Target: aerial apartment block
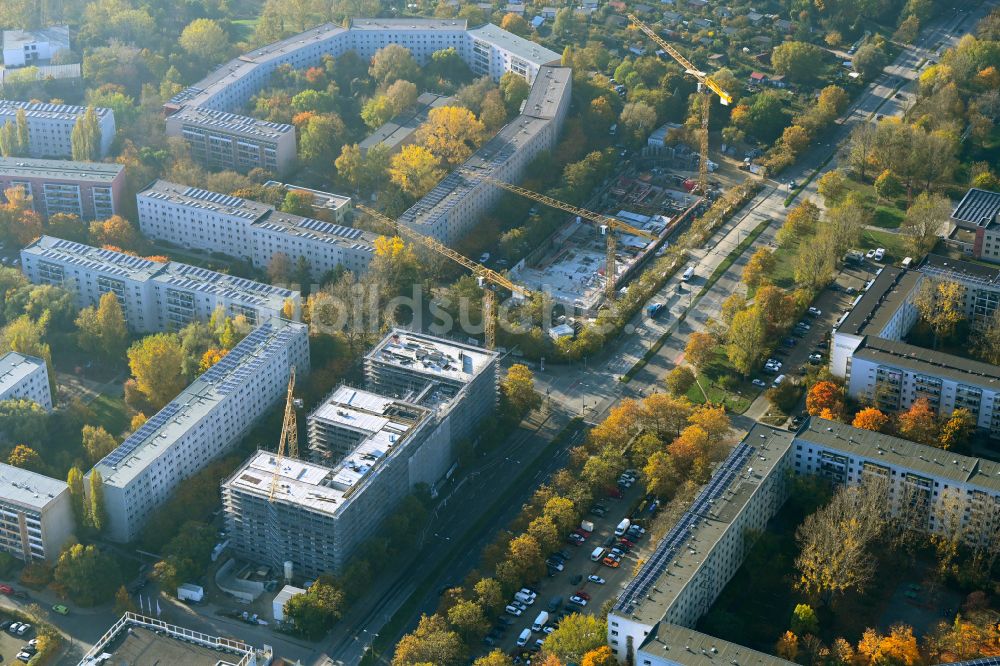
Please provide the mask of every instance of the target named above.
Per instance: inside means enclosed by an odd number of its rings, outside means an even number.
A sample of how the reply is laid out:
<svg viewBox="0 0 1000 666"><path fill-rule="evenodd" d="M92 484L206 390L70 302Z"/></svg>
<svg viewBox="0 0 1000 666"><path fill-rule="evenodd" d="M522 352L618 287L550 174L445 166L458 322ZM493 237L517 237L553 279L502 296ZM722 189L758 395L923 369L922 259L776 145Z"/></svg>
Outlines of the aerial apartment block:
<svg viewBox="0 0 1000 666"><path fill-rule="evenodd" d="M108 522L108 538L124 543L135 538L157 508L171 496L178 486L213 460L231 449L250 429L261 415L286 395L288 379L292 366L301 375L309 371L308 329L304 324L273 318L262 323L217 363L198 378L94 467L102 475Z"/></svg>
<svg viewBox="0 0 1000 666"><path fill-rule="evenodd" d="M31 157L44 158L68 158L72 157L71 135L76 122L86 114L87 107L45 103L37 103L7 100L0 100L0 127L7 122L15 123L18 110L24 109L29 131L29 152ZM94 107L101 136L100 147L100 157L106 156L115 137L116 128L113 111L109 108Z"/></svg>
<svg viewBox="0 0 1000 666"><path fill-rule="evenodd" d="M833 421L811 418L794 434L757 424L749 431L671 530L662 538L634 578L625 586L608 617L608 643L618 662L660 666L679 664L695 666L729 663L775 666L788 662L692 630L698 620L705 614L742 563L750 544L747 539L748 529L762 530L787 498L786 482L790 474L822 476L838 485L858 485L874 481L898 517L904 510L911 526L934 534L963 524L969 541L992 539L1000 528L1000 463L961 455Z"/></svg>
<svg viewBox="0 0 1000 666"><path fill-rule="evenodd" d="M51 411L53 406L47 367L45 360L37 357L22 354L13 350L0 356L0 401L20 399L33 401L47 411Z"/></svg>
<svg viewBox="0 0 1000 666"><path fill-rule="evenodd" d="M461 167L444 178L438 185L401 215L398 221L417 231L451 246L471 232L483 215L497 203L504 191L478 179L485 176L508 182L517 182L530 162L541 153L554 147L570 104L573 70L564 67L540 66L521 114L475 152Z"/></svg>
<svg viewBox="0 0 1000 666"><path fill-rule="evenodd" d="M974 188L970 188L954 210L951 216L955 228L950 238L976 259L1000 264L1000 192Z"/></svg>
<svg viewBox="0 0 1000 666"><path fill-rule="evenodd" d="M344 224L347 213L352 210L351 203L351 197L272 180L264 183L265 187L279 187L291 192L308 194L312 197L311 204L314 210L324 221L333 222L337 224Z"/></svg>
<svg viewBox="0 0 1000 666"><path fill-rule="evenodd" d="M372 537L402 499L419 484L433 486L445 477L454 461L456 442L472 435L469 428L494 409L497 396L497 353L438 338L396 329L366 358L367 390L341 384L308 416L309 452L313 462L285 459L279 463L274 453L259 451L222 484L225 518L232 549L242 558L280 568L290 561L296 577L310 578L325 572L341 572L358 546ZM270 498L276 468L278 476L273 502Z"/></svg>
<svg viewBox="0 0 1000 666"><path fill-rule="evenodd" d="M58 213L77 215L83 221L104 220L119 212L125 181L124 166L119 164L9 157L0 159L0 199L8 188L21 187L32 199L33 209L46 219Z"/></svg>
<svg viewBox="0 0 1000 666"><path fill-rule="evenodd" d="M283 316L286 302L290 302L294 317L299 317L302 300L298 292L177 262L163 263L44 235L21 250L22 271L32 283L61 286L75 293L79 308L96 305L105 292L115 293L122 307L129 328L141 333L179 329L194 320L207 320L216 309L221 307L229 316L244 316L252 327L272 317Z"/></svg>
<svg viewBox="0 0 1000 666"><path fill-rule="evenodd" d="M872 401L881 409L892 412L908 409L917 399L926 398L937 414L948 415L956 408L969 408L979 429L995 438L1000 437L1000 369L988 363L914 345L903 339L920 318L914 300L924 280L953 281L962 286L964 314L973 327L988 325L1000 302L1000 270L931 254L918 269L883 268L865 291L855 301L852 308L835 327L831 345L830 372L846 380L848 393L855 399Z"/></svg>
<svg viewBox="0 0 1000 666"><path fill-rule="evenodd" d="M282 253L295 265L300 257L308 263L313 279L319 279L323 274L340 266L357 274L365 272L374 254L375 234L333 223L281 212L270 205L161 180L157 180L137 196L140 229L147 236L167 241L186 248L221 253L246 260L259 268L267 269L275 254ZM313 191L315 197L327 194Z"/></svg>
<svg viewBox="0 0 1000 666"><path fill-rule="evenodd" d="M488 75L496 81L507 71L516 72L532 84L543 65L559 63L560 55L490 24L471 29L464 19L406 18L353 18L348 27L327 23L246 53L222 65L202 80L181 92L164 105L168 135L182 137L189 143L196 158L213 167L246 170L259 166L281 173L290 169L296 156L294 128L237 115L260 90L267 86L273 73L283 64L299 69L320 65L324 56L338 57L350 50L367 59L389 44L397 44L409 49L418 63L425 64L433 52L452 47L477 75Z"/></svg>
<svg viewBox="0 0 1000 666"><path fill-rule="evenodd" d="M9 465L0 463L0 549L25 562L44 560L54 563L58 557L63 546L74 535L74 519L70 494L66 483L40 474Z"/></svg>

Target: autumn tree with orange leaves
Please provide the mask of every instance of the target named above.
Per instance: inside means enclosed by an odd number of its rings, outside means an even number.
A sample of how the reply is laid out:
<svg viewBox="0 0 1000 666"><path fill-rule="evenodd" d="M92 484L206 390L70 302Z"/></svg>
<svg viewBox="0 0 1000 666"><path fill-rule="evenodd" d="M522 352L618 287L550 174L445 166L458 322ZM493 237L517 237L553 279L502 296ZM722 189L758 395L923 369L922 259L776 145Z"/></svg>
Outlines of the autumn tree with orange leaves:
<svg viewBox="0 0 1000 666"><path fill-rule="evenodd" d="M856 415L851 424L857 428L878 432L882 431L889 421L889 417L877 408L871 407L860 410Z"/></svg>
<svg viewBox="0 0 1000 666"><path fill-rule="evenodd" d="M829 410L825 418L832 416L838 417L844 410L843 397L843 388L832 381L821 381L814 384L807 394L806 405L808 413L814 416L821 416L824 410Z"/></svg>
<svg viewBox="0 0 1000 666"><path fill-rule="evenodd" d="M927 398L921 398L913 402L908 411L899 414L897 418L897 430L903 438L916 442L933 446L937 440L938 428L937 418Z"/></svg>

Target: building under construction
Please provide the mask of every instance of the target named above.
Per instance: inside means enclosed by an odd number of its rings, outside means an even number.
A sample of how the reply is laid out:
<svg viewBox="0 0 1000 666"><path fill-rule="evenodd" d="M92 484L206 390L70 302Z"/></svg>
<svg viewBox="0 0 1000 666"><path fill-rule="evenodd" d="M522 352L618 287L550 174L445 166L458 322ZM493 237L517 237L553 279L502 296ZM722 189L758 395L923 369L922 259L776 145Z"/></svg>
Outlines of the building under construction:
<svg viewBox="0 0 1000 666"><path fill-rule="evenodd" d="M281 569L290 561L294 578L311 578L323 573L340 573L357 547L374 536L384 520L419 483L433 486L446 477L454 461L456 442L471 436L474 425L493 411L497 397L498 353L426 335L396 330L381 341L365 359L369 390L340 385L307 417L309 462L260 450L222 484L225 519L233 551L243 559Z"/></svg>

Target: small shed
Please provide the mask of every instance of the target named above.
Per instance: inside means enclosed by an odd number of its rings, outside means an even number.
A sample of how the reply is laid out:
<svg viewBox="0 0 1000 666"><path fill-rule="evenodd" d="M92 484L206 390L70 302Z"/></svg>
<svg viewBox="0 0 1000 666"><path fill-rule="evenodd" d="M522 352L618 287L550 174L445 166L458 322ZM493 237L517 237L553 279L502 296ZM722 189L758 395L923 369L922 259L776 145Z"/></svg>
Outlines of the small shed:
<svg viewBox="0 0 1000 666"><path fill-rule="evenodd" d="M274 598L272 602L272 614L275 621L281 622L285 621L284 610L284 606L288 600L297 595L306 593L307 590L289 585L285 585Z"/></svg>

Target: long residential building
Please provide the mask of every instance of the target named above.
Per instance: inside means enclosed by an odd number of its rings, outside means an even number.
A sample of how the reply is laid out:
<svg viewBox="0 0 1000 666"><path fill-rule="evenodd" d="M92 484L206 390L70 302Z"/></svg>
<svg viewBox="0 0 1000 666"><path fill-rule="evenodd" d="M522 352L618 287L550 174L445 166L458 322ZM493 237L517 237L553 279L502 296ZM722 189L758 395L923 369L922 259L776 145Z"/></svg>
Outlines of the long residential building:
<svg viewBox="0 0 1000 666"><path fill-rule="evenodd" d="M400 216L399 221L419 232L451 246L471 232L483 215L496 204L504 191L479 179L485 176L508 182L517 182L533 158L555 146L570 103L572 83L571 68L541 66L538 71L521 114L481 147L458 169L447 176L431 191Z"/></svg>
<svg viewBox="0 0 1000 666"><path fill-rule="evenodd" d="M74 519L69 489L65 482L13 466L0 463L0 552L6 552L25 562L44 560L54 563L66 542L72 538L74 533Z"/></svg>
<svg viewBox="0 0 1000 666"><path fill-rule="evenodd" d="M278 211L270 205L161 180L157 180L137 196L140 229L146 236L167 241L186 248L220 253L247 260L255 266L266 269L276 254L284 254L294 267L300 257L307 262L313 279L317 280L324 274L340 266L357 274L366 271L374 252L374 234L350 227Z"/></svg>
<svg viewBox="0 0 1000 666"><path fill-rule="evenodd" d="M119 164L11 157L0 158L0 200L8 188L19 187L32 197L32 208L46 219L58 213L77 215L83 221L104 220L120 212L122 195L125 184L124 166Z"/></svg>
<svg viewBox="0 0 1000 666"><path fill-rule="evenodd" d="M68 158L72 156L71 134L76 122L84 116L87 111L87 107L58 104L25 102L9 100L0 100L0 127L7 122L15 123L18 110L24 109L29 131L29 153L31 157L46 158ZM106 156L115 137L116 128L113 111L109 108L94 107L100 132L100 157Z"/></svg>
<svg viewBox="0 0 1000 666"><path fill-rule="evenodd" d="M753 427L670 531L662 538L632 581L626 585L608 616L608 644L619 662L655 666L678 664L694 666L729 663L775 666L788 662L692 630L699 618L706 613L741 564L749 547L748 530L762 530L787 498L786 481L791 474L823 477L838 485L858 485L875 481L874 491L884 493L889 510L914 528L934 533L962 534L969 544L990 542L1000 530L1000 463L961 455L833 421L811 418L794 434L757 424Z"/></svg>
<svg viewBox="0 0 1000 666"><path fill-rule="evenodd" d="M177 262L163 263L48 236L43 236L21 249L22 271L32 283L61 286L75 293L79 308L96 305L105 292L115 293L121 305L129 328L141 333L179 329L194 320L207 320L218 307L231 316L244 316L251 326L287 314L289 302L292 316L298 318L301 308L301 298L298 292Z"/></svg>
<svg viewBox="0 0 1000 666"><path fill-rule="evenodd" d="M301 375L309 372L308 327L299 323L273 318L262 323L216 364L196 380L94 467L102 476L108 522L107 534L112 541L127 542L136 537L158 507L169 498L178 486L213 460L231 449L250 429L261 415L286 394L288 378L292 367Z"/></svg>
<svg viewBox="0 0 1000 666"><path fill-rule="evenodd" d="M951 217L956 227L956 236L966 238L968 242L962 243L974 258L994 263L1000 263L1000 192L975 188L970 188L954 210Z"/></svg>
<svg viewBox="0 0 1000 666"><path fill-rule="evenodd" d="M183 137L191 145L195 156L211 166L245 170L259 166L281 173L291 168L295 157L294 129L289 126L271 127L253 119L236 115L268 82L278 67L285 65L298 69L319 65L324 56L338 57L351 50L367 60L390 43L408 48L419 63L425 64L435 51L453 47L476 75L487 75L497 81L506 71L513 71L532 83L541 66L560 62L560 55L490 24L471 29L464 19L402 18L355 18L347 27L326 23L280 41L248 52L221 66L202 80L178 94L163 106L167 115L183 114L179 119L167 120L167 135Z"/></svg>
<svg viewBox="0 0 1000 666"><path fill-rule="evenodd" d="M977 264L930 255L916 271L885 266L834 329L830 365L831 373L846 380L848 393L854 398L874 403L881 409L892 412L908 409L917 399L926 398L936 413L945 416L960 407L971 412L978 428L995 438L1000 437L1000 368L982 361L917 346L906 341L905 337L920 318L914 301L922 283L927 280L956 282L963 288L963 313L973 328L988 325L1000 302L1000 271Z"/></svg>
<svg viewBox="0 0 1000 666"><path fill-rule="evenodd" d="M495 408L497 393L497 353L426 335L395 330L365 359L369 390L340 385L308 417L309 449L313 462L284 459L279 465L274 453L260 451L223 483L225 519L232 548L242 558L279 568L291 561L296 578L311 578L327 572L340 573L359 546L377 534L383 522L418 484L433 486L446 476L456 457L456 443L474 434L470 429ZM272 501L271 488L277 467L278 481Z"/></svg>
<svg viewBox="0 0 1000 666"><path fill-rule="evenodd" d="M44 359L19 353L14 350L0 356L0 401L8 400L21 399L33 401L47 411L51 411L53 407L47 365Z"/></svg>

